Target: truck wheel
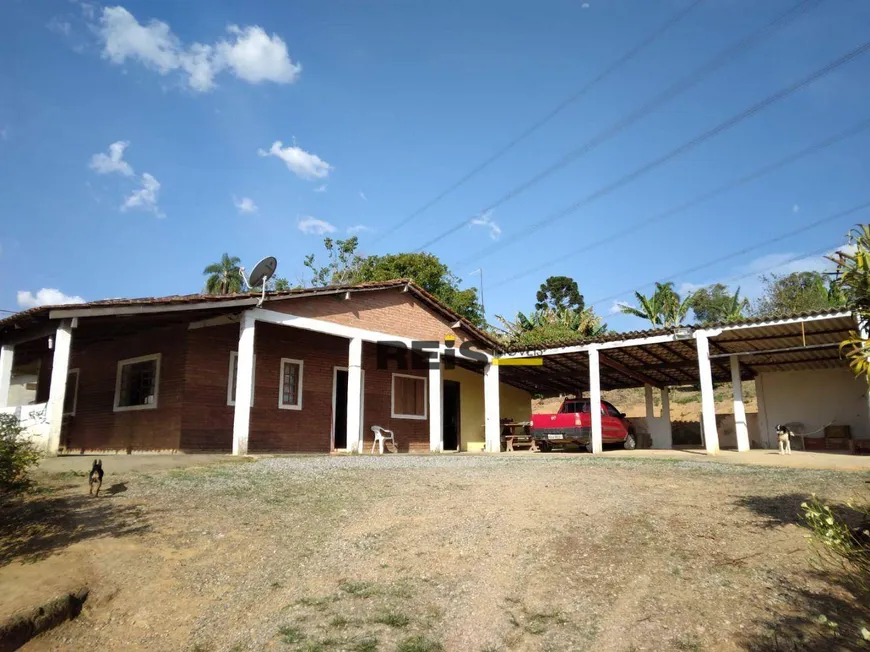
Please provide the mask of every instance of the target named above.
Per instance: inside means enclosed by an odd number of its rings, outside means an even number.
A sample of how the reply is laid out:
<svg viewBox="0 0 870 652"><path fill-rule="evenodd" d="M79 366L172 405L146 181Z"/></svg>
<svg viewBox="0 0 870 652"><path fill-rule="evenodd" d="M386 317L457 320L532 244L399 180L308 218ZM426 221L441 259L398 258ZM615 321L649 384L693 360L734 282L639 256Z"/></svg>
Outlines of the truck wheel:
<svg viewBox="0 0 870 652"><path fill-rule="evenodd" d="M588 453L593 453L593 446L591 442L590 442L585 445L585 448Z"/></svg>
<svg viewBox="0 0 870 652"><path fill-rule="evenodd" d="M549 442L545 441L541 440L543 441L538 442L538 446L541 452L548 452L551 450L551 446Z"/></svg>
<svg viewBox="0 0 870 652"><path fill-rule="evenodd" d="M625 450L636 450L636 440L633 434L628 434L625 440L624 445Z"/></svg>

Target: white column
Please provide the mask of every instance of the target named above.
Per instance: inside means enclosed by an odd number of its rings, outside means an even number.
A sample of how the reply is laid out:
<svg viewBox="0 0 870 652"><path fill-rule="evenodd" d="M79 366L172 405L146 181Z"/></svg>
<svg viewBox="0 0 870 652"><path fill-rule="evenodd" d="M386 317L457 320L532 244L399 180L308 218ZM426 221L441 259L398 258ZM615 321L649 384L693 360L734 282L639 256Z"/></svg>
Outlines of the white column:
<svg viewBox="0 0 870 652"><path fill-rule="evenodd" d="M599 353L596 348L589 349L589 392L591 419L591 426L592 450L593 454L601 453L603 449L602 440L601 394L600 383Z"/></svg>
<svg viewBox="0 0 870 652"><path fill-rule="evenodd" d="M440 356L436 355L434 359L429 363L433 365L429 370L428 383L428 398L429 404L428 408L429 424L430 451L435 452L443 452L443 415L442 392L442 382L441 363Z"/></svg>
<svg viewBox="0 0 870 652"><path fill-rule="evenodd" d="M672 425L670 416L669 387L661 387L661 429L664 439L661 443L661 448L670 449L673 445Z"/></svg>
<svg viewBox="0 0 870 652"><path fill-rule="evenodd" d="M14 346L9 344L4 344L0 349L0 407L4 407L8 406L8 398L11 381L14 352Z"/></svg>
<svg viewBox="0 0 870 652"><path fill-rule="evenodd" d="M236 390L233 429L233 455L247 455L249 437L251 402L253 387L254 361L255 321L252 311L245 311L242 315L238 348Z"/></svg>
<svg viewBox="0 0 870 652"><path fill-rule="evenodd" d="M54 340L54 347L52 371L49 390L49 396L46 413L49 425L46 455L57 455L59 449L63 417L63 413L71 347L72 325L71 321L65 320L59 324Z"/></svg>
<svg viewBox="0 0 870 652"><path fill-rule="evenodd" d="M361 452L362 406L362 347L363 343L361 337L350 338L349 348L346 423L347 451Z"/></svg>
<svg viewBox="0 0 870 652"><path fill-rule="evenodd" d="M648 427L650 424L652 419L655 417L654 412L653 387L649 385L644 385L645 394L645 398L646 418L648 421Z"/></svg>
<svg viewBox="0 0 870 652"><path fill-rule="evenodd" d="M719 445L715 414L715 403L711 365L709 355L709 343L707 334L700 331L695 331L699 369L699 373L702 398L702 420L706 452L711 455L719 453Z"/></svg>
<svg viewBox="0 0 870 652"><path fill-rule="evenodd" d="M730 358L732 381L733 403L737 448L739 452L745 452L750 450L750 447L747 422L742 390L742 383L740 373L739 357L733 354Z"/></svg>
<svg viewBox="0 0 870 652"><path fill-rule="evenodd" d="M486 452L500 452L501 446L500 408L499 385L499 368L497 364L487 364L484 369L485 428Z"/></svg>

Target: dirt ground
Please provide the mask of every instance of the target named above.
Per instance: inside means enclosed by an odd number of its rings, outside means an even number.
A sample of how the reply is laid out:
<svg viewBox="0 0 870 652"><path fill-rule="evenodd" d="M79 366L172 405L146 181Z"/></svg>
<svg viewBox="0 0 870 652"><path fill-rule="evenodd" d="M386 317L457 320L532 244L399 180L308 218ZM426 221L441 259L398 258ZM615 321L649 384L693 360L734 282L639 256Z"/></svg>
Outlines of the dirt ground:
<svg viewBox="0 0 870 652"><path fill-rule="evenodd" d="M769 468L657 458L593 458L588 455L431 456L282 457L140 472L107 462L103 496L88 499L85 471L42 472L39 491L2 509L0 516L0 586L26 585L32 595L68 582L92 588L82 616L30 642L24 650L335 650L421 652L443 650L858 650L856 631L870 616L844 579L831 571L814 569L813 553L797 520L801 502L813 492L839 504L864 493L866 474L816 470ZM4 616L23 595L9 591L0 604Z"/></svg>

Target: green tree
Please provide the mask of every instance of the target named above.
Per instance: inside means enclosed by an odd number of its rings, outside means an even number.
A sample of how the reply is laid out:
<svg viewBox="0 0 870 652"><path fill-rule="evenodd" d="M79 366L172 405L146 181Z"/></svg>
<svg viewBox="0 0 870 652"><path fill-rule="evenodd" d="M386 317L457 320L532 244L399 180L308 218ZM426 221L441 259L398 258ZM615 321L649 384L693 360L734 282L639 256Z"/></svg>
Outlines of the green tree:
<svg viewBox="0 0 870 652"><path fill-rule="evenodd" d="M636 291L635 295L638 305L634 306L623 304L620 307L622 313L636 316L649 321L653 327L660 328L677 326L683 322L691 304L691 296L683 300L675 290L672 282L666 283L656 283L656 289L650 297Z"/></svg>
<svg viewBox="0 0 870 652"><path fill-rule="evenodd" d="M479 300L477 288L460 288L461 279L451 272L449 268L435 255L428 253L400 253L380 256L374 255L363 258L355 272L356 282L383 281L401 278L408 278L436 297L456 312L478 326L485 326L485 320Z"/></svg>
<svg viewBox="0 0 870 652"><path fill-rule="evenodd" d="M223 253L220 261L209 265L204 269L203 274L208 276L205 289L207 294L216 295L220 295L231 294L241 292L243 285L242 275L240 269L240 258Z"/></svg>
<svg viewBox="0 0 870 652"><path fill-rule="evenodd" d="M837 275L830 288L830 294L837 299L842 300L845 304L857 317L863 332L852 331L847 339L841 343L840 349L846 356L854 373L859 376L863 375L870 384L870 341L862 336L870 326L870 225L865 224L853 229L849 235L849 247L834 254L830 259L837 265Z"/></svg>
<svg viewBox="0 0 870 652"><path fill-rule="evenodd" d="M323 240L329 259L326 265L320 266L316 264L314 254L308 255L303 263L313 272L312 285L319 286L334 284L351 284L408 278L474 324L483 328L485 321L476 288L461 289L460 284L461 280L434 255L427 253L401 253L397 254L361 256L357 251L359 239L355 236L348 239L335 242L328 237Z"/></svg>
<svg viewBox="0 0 870 652"><path fill-rule="evenodd" d="M545 310L549 308L557 311L568 310L582 312L584 308L584 297L580 294L577 282L573 278L565 276L552 276L547 278L545 282L541 284L536 296L537 301L535 306L536 310Z"/></svg>
<svg viewBox="0 0 870 652"><path fill-rule="evenodd" d="M315 254L310 254L304 258L304 266L310 269L312 273L311 285L317 287L345 284L358 282L355 277L356 271L362 260L361 256L356 253L359 242L358 236L353 236L345 240L339 240L335 241L328 237L324 238L324 244L327 254L328 262L324 265L318 266L315 261Z"/></svg>
<svg viewBox="0 0 870 652"><path fill-rule="evenodd" d="M282 277L276 277L272 280L273 286L272 290L279 291L285 291L291 289L290 282L286 278Z"/></svg>
<svg viewBox="0 0 870 652"><path fill-rule="evenodd" d="M783 275L773 274L762 276L764 288L763 294L754 305L752 311L756 316L765 317L824 310L841 305L843 297L838 295L838 291L831 288L824 274L816 271L803 271Z"/></svg>
<svg viewBox="0 0 870 652"><path fill-rule="evenodd" d="M717 283L708 287L702 288L694 292L691 297L691 307L698 322L705 323L724 321L732 321L742 319L745 312L749 307L749 300L740 297L740 287L732 294L728 287L720 283Z"/></svg>
<svg viewBox="0 0 870 652"><path fill-rule="evenodd" d="M580 310L545 308L526 314L518 312L514 320L509 320L499 315L495 315L504 328L496 328L500 336L510 345L532 345L573 340L597 336L606 332L607 328L591 308Z"/></svg>

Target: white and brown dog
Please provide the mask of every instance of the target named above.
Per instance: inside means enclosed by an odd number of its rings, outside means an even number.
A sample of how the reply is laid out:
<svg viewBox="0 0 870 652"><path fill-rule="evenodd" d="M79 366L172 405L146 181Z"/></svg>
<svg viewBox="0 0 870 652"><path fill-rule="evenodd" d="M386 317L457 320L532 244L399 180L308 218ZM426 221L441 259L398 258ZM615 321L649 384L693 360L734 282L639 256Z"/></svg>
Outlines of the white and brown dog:
<svg viewBox="0 0 870 652"><path fill-rule="evenodd" d="M791 450L790 439L796 435L786 426L784 425L776 424L775 429L777 436L780 455L786 454L791 455Z"/></svg>

